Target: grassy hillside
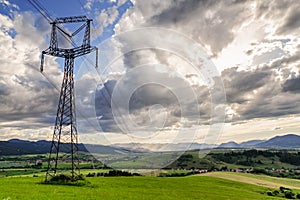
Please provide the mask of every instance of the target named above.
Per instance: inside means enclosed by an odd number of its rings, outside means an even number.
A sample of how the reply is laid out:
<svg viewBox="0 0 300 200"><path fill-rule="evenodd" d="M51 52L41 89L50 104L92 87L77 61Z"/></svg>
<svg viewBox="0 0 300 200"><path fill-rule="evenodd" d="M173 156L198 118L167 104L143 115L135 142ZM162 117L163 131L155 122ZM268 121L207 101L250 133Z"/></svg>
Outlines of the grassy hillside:
<svg viewBox="0 0 300 200"><path fill-rule="evenodd" d="M270 197L266 195L267 188L249 184L212 177L196 176L191 176L189 177L161 178L157 177L120 177L98 178L88 178L87 180L91 182L91 186L86 186L80 187L76 186L52 185L38 184L42 181L42 177L16 177L0 178L0 199L85 199L165 199L202 199L206 200L213 199L223 199L240 200L247 199L251 200L258 199L281 199L279 198Z"/></svg>
<svg viewBox="0 0 300 200"><path fill-rule="evenodd" d="M199 157L199 151L194 151L186 152L179 158L167 167L166 168L176 169L180 168L185 169L198 169L196 168L211 170L234 169L241 168L248 169L252 168L265 169L298 169L300 166L300 152L293 150L288 151L282 150L260 150L252 149L250 150L213 150L208 154L204 157ZM294 174L294 177L297 179L299 174Z"/></svg>
<svg viewBox="0 0 300 200"><path fill-rule="evenodd" d="M209 173L202 174L199 176L203 176L216 177L235 181L248 183L272 188L278 188L282 186L298 190L300 191L300 180L295 179L283 178L272 177L264 175L257 175L244 173L226 172L213 172Z"/></svg>

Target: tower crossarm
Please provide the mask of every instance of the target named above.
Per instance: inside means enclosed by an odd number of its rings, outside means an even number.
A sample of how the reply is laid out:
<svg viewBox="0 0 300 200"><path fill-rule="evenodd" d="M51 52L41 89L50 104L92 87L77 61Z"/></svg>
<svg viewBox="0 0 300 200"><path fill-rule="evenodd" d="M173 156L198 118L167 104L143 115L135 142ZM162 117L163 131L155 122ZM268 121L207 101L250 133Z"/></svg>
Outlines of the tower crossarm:
<svg viewBox="0 0 300 200"><path fill-rule="evenodd" d="M86 47L85 47L79 46L81 47L77 47L69 49L58 48L53 50L49 48L42 52L42 54L50 55L52 56L64 58L72 57L74 58L88 54L94 51L97 51L97 47L90 46Z"/></svg>
<svg viewBox="0 0 300 200"><path fill-rule="evenodd" d="M66 17L56 18L53 22L49 23L52 25L50 44L48 48L42 52L40 71L43 72L44 59L44 55L49 55L57 57L66 58L74 58L88 54L94 51L96 51L96 68L98 64L98 51L97 47L94 47L90 45L90 23L93 19L89 19L85 16L75 16L71 17ZM72 37L76 35L84 29L85 29L82 44L79 46L67 49L59 47L58 40L57 31L60 31L67 39L72 41ZM83 23L80 27L71 34L70 34L62 28L57 25L59 24L63 24L64 23Z"/></svg>
<svg viewBox="0 0 300 200"><path fill-rule="evenodd" d="M53 23L59 24L64 23L76 23L81 22L92 21L92 19L89 19L85 16L75 16L71 17L66 17L56 18Z"/></svg>

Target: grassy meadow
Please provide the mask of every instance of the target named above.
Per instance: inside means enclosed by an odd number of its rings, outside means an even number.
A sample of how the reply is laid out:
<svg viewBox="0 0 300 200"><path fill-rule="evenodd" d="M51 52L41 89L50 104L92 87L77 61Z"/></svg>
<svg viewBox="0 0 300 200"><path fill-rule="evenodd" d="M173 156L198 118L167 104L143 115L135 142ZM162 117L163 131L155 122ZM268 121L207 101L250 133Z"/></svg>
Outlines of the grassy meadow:
<svg viewBox="0 0 300 200"><path fill-rule="evenodd" d="M269 188L259 186L215 177L201 176L175 177L170 178L154 177L109 177L87 178L88 184L84 186L52 185L41 184L43 177L22 176L24 177L12 177L0 178L0 199L12 200L15 199L140 199L201 199L205 200L214 199L228 199L235 200L247 199L251 200L256 199L281 199L265 195Z"/></svg>

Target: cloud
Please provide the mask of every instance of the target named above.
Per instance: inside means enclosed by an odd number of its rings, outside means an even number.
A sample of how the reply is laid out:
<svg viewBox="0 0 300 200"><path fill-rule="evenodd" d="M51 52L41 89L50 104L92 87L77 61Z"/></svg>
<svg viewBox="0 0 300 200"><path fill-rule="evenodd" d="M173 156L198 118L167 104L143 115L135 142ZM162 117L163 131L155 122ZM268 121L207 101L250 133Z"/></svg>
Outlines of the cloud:
<svg viewBox="0 0 300 200"><path fill-rule="evenodd" d="M85 9L90 10L91 10L93 2L95 1L93 0L87 0L85 5L84 6Z"/></svg>
<svg viewBox="0 0 300 200"><path fill-rule="evenodd" d="M283 91L285 92L289 92L298 93L300 90L300 77L296 77L298 78L289 79L285 81L282 87L283 87Z"/></svg>
<svg viewBox="0 0 300 200"><path fill-rule="evenodd" d="M92 24L94 28L93 28L91 32L91 36L92 40L96 40L96 39L100 40L105 39L112 34L116 24L120 19L126 10L132 5L130 1L128 0L119 0L121 1L113 0L109 1L93 0L88 0L85 5L84 8L88 10L88 13L93 16L94 20Z"/></svg>
<svg viewBox="0 0 300 200"><path fill-rule="evenodd" d="M1 117L0 124L4 126L9 121L11 127L16 127L21 126L24 128L29 127L35 129L42 126L47 126L53 122L53 118L56 107L58 93L54 87L43 77L39 71L40 60L39 59L40 52L47 47L44 36L45 32L49 31L50 27L40 27L39 25L43 20L28 12L15 13L12 19L0 14L0 18L5 19L1 25L0 38L1 45L0 50L0 60L1 64L0 71L0 89L1 93L0 108ZM48 58L45 64L48 77L57 83L61 74L57 64L54 59ZM14 30L14 36L6 30Z"/></svg>
<svg viewBox="0 0 300 200"><path fill-rule="evenodd" d="M300 4L295 7L294 7L295 5L293 4L293 10L290 11L290 15L287 16L285 20L283 25L282 25L278 31L280 33L285 33L289 34L290 33L296 29L298 29L300 25L300 23L298 19L300 18Z"/></svg>
<svg viewBox="0 0 300 200"><path fill-rule="evenodd" d="M97 116L100 118L99 123L104 131L120 131L120 126L128 126L125 128L133 130L141 128L145 129L152 130L156 127L161 128L167 128L176 124L180 121L182 117L195 123L197 123L199 116L198 105L190 98L198 98L195 96L193 97L193 91L191 91L191 86L182 78L170 76L168 73L160 72L151 66L146 66L139 69L133 69L122 76L115 80L109 80L104 83L103 87L100 87L96 92L95 103ZM136 124L130 127L133 121ZM129 97L128 102L126 102L127 96Z"/></svg>
<svg viewBox="0 0 300 200"><path fill-rule="evenodd" d="M257 118L266 118L283 116L300 113L299 104L300 95L297 93L298 89L297 85L299 81L298 78L288 79L289 76L281 77L277 72L277 70L271 70L272 63L269 67L259 68L254 71L238 71L234 68L227 69L223 71L222 76L227 96L227 103L234 111L234 115L231 121L239 121Z"/></svg>
<svg viewBox="0 0 300 200"><path fill-rule="evenodd" d="M121 20L120 25L123 29L129 29L134 23L134 26L156 26L173 29L181 32L194 39L195 41L200 42L210 47L213 54L217 54L233 40L235 36L234 30L239 28L247 18L249 14L247 7L243 6L245 4L241 1L200 1L194 0L190 1L174 0L162 1L164 2L156 1L147 1L147 3L141 1L137 1L134 8L126 14L128 16Z"/></svg>
<svg viewBox="0 0 300 200"><path fill-rule="evenodd" d="M249 120L283 117L299 114L300 110L299 79L300 67L299 12L300 2L284 0L248 1L186 0L154 0L150 1L133 1L134 6L126 11L120 8L126 1L111 1L106 9L94 11L96 30L92 30L95 39L113 28L117 35L136 28L153 27L158 30L171 29L193 40L194 44L184 42L185 40L174 38L169 34L154 34L150 32L133 35L129 38L122 38L114 43L114 49L121 54L110 69L100 69L105 79L99 80L91 72L76 78L76 102L81 129L86 133L98 130L98 121L103 130L109 132L118 132L128 123L119 119L121 115L132 121L128 125L134 127L139 126L145 130L153 130L160 127L170 130L182 127L186 128L209 125L218 112L226 106L231 122L238 125L243 122L245 127L250 124ZM53 122L57 106L58 92L49 81L38 72L40 52L48 47L48 41L44 36L50 33L50 27L43 19L28 12L13 12L10 17L0 14L0 63L0 96L1 130L6 133L12 127L34 129L40 126L46 127ZM211 92L224 89L220 79L206 79L207 76L218 77L218 72L203 69L201 60L193 64L201 70L195 70L191 64L189 58L199 56L192 51L198 43L203 44L207 53L215 59L225 56L224 62L229 61L225 68L219 68L228 100ZM47 56L45 66L45 76L59 88L62 74L55 59ZM98 1L87 1L85 8L91 12ZM112 61L103 52L100 65ZM131 94L127 106L122 101L130 90ZM116 114L112 100L120 104ZM173 46L178 47L176 52L166 51ZM189 54L184 57L179 57L185 50ZM188 99L193 94L197 103ZM9 5L9 1L1 0L2 4ZM163 81L164 84L154 84L149 81L156 82ZM92 120L96 115L100 120ZM248 62L239 62L245 58ZM113 118L119 112L119 118ZM146 80L150 82L143 85ZM129 114L124 113L127 109Z"/></svg>
<svg viewBox="0 0 300 200"><path fill-rule="evenodd" d="M259 70L253 71L237 71L237 67L233 68L225 69L222 73L222 77L224 84L228 103L236 103L241 104L245 103L251 99L249 99L250 93L253 97L255 96L254 91L267 84L270 78L271 74L269 71L263 71Z"/></svg>
<svg viewBox="0 0 300 200"><path fill-rule="evenodd" d="M276 117L299 113L298 105L299 99L298 90L295 86L299 72L299 42L297 38L298 33L297 29L298 25L294 20L297 15L297 6L292 10L291 1L218 1L189 1L179 0L155 1L134 1L134 6L126 12L115 27L116 35L136 28L151 27L171 29L183 34L197 43L201 43L207 48L207 52L217 58L221 57L224 49L233 50L227 54L227 60L239 60L240 54L245 54L243 58L250 60L242 65L228 66L221 72L227 99L211 94L213 90L221 90L222 82L215 80L209 88L205 81L198 81L212 72L201 73L190 70L189 65L176 55L163 48L155 48L139 49L141 43L151 47L161 47L160 43L168 43L169 35L137 34L129 38L121 38L117 46L122 53L119 65L123 65L118 77L109 77L96 92L96 112L100 118L99 122L105 131L121 131L118 122L122 126L127 123L114 118L114 114L112 110L113 105L111 97L122 76L130 77L119 86L119 90L126 94L131 85L140 84L143 80L152 77L168 81L176 88L180 86L181 81L171 76L172 72L181 74L187 86L195 92L197 99L197 104L192 106L188 103L182 106L166 88L155 85L149 85L138 88L132 93L132 97L127 106L131 115L131 120L142 126L153 125L159 121L163 121L165 110L168 110L166 118L170 121L165 121L165 128L180 127L181 108L190 107L186 110L198 110L201 116L196 123L197 116L188 115L184 118L192 123L184 125L209 125L213 118L219 118L214 114L226 107L228 112L228 122L239 123L254 119ZM146 70L137 74L129 76L130 71L144 65L153 65L160 64L168 67L167 72ZM172 44L181 44L175 38ZM161 113L156 115L149 117L149 113ZM124 100L124 96L120 96L117 100ZM182 49L185 49L185 44L181 43ZM124 105L120 104L121 113ZM212 105L217 101L219 105ZM161 38L165 38L164 42Z"/></svg>
<svg viewBox="0 0 300 200"><path fill-rule="evenodd" d="M119 73L119 77L107 77L108 80L102 85L102 89L96 92L96 108L99 101L99 105L97 112L100 119L99 122L105 131L118 131L117 126L128 126L123 129L134 129L146 128L150 131L159 124L164 129L188 127L201 124L208 124L215 120L222 121L222 110L220 105L216 106L211 105L218 102L225 103L222 99L224 96L216 94L223 90L216 85L223 83L213 79L217 74L200 47L186 37L175 32L169 32L164 29L153 29L143 29L118 35L112 39L118 41L120 50L119 55L113 58L122 62L118 63L124 67L120 69L112 64L105 69L105 73ZM117 113L113 113L113 106L117 107ZM131 101L126 102L129 94ZM162 114L164 109L168 111L166 114ZM156 114L149 116L152 113L159 113L163 115ZM215 115L221 116L219 120ZM209 84L211 84L211 88L207 88ZM209 92L216 93L214 96ZM205 77L205 73L210 74ZM115 93L115 98L111 98ZM166 116L165 120L161 119ZM167 33L168 37L164 37ZM126 110L129 110L127 115Z"/></svg>
<svg viewBox="0 0 300 200"><path fill-rule="evenodd" d="M10 9L10 11L15 10L19 10L19 6L18 6L15 4L11 3L7 0L0 0L0 3L4 5L6 5L4 6Z"/></svg>
<svg viewBox="0 0 300 200"><path fill-rule="evenodd" d="M118 8L117 6L113 6L108 8L104 10L103 10L98 14L97 14L95 22L96 22L96 27L93 31L92 34L92 38L96 38L102 35L104 30L107 26L112 25L117 19L119 15Z"/></svg>
<svg viewBox="0 0 300 200"><path fill-rule="evenodd" d="M274 28L276 29L276 33L281 34L286 34L288 35L292 33L298 35L298 29L300 25L298 20L300 14L299 10L300 6L300 2L296 1L285 0L281 1L275 0L267 0L265 1L257 1L256 4L257 2L256 16L265 20L273 20L277 22L278 23L274 23Z"/></svg>

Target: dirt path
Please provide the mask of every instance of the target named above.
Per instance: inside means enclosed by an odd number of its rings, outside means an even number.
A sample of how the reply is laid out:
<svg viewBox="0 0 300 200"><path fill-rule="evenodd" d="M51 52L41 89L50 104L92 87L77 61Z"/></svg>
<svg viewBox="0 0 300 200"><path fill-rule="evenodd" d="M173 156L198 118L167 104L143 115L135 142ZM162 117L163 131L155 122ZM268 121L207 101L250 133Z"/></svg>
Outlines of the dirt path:
<svg viewBox="0 0 300 200"><path fill-rule="evenodd" d="M247 175L241 173L229 172L212 172L210 173L200 174L200 176L207 176L221 178L229 180L247 183L271 188L278 188L281 186L300 190L300 180L296 180L290 179L292 180L272 177L263 177L265 176L247 174Z"/></svg>

